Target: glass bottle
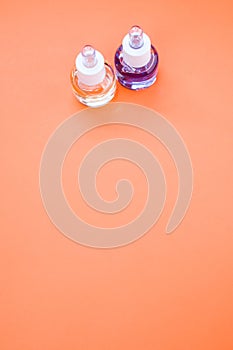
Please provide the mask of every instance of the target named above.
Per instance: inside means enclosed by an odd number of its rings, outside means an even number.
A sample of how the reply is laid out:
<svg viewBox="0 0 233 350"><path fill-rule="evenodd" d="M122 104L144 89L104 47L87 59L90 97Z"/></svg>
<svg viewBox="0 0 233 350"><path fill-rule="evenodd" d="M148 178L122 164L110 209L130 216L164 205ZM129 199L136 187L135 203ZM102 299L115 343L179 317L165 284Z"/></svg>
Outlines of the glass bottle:
<svg viewBox="0 0 233 350"><path fill-rule="evenodd" d="M71 79L72 89L75 96L80 102L88 106L93 107L99 107L108 103L114 96L116 88L116 80L114 72L111 66L105 61L103 56L100 52L96 50L90 45L85 45L82 50L76 57L75 64L71 72L70 79Z"/></svg>
<svg viewBox="0 0 233 350"><path fill-rule="evenodd" d="M123 38L122 44L117 50L115 56L115 61L116 73L118 80L123 86L132 90L138 90L146 88L152 85L156 81L158 70L158 65L159 59L158 54L155 48L151 43L149 36L144 33L142 29L138 26L133 26L130 30L128 34Z"/></svg>

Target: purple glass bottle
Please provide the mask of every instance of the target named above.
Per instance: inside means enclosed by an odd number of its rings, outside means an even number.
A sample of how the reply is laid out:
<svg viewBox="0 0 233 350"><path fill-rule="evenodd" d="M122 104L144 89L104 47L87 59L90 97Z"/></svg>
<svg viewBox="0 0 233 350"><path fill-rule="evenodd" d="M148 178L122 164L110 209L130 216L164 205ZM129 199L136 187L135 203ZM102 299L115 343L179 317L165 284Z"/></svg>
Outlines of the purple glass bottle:
<svg viewBox="0 0 233 350"><path fill-rule="evenodd" d="M128 33L124 38L121 45L116 52L115 57L116 77L117 75L118 80L123 86L132 90L138 90L146 88L152 85L156 80L157 75L158 71L158 60L159 62L158 54L155 48L151 44L150 38L147 36L139 26L133 26Z"/></svg>

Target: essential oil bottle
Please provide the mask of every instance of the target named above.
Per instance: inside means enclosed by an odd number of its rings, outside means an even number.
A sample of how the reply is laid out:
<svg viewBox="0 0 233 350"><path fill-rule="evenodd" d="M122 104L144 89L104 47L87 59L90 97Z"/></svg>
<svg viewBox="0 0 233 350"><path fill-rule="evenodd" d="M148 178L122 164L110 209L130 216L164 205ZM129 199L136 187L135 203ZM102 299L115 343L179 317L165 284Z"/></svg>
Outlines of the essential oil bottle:
<svg viewBox="0 0 233 350"><path fill-rule="evenodd" d="M142 29L138 26L132 26L128 34L124 37L121 45L116 52L115 57L115 61L116 73L118 80L123 86L132 90L138 90L146 88L152 85L156 80L157 75L158 71L158 64L159 60L157 51L153 45L151 45L151 41L148 35L144 33Z"/></svg>
<svg viewBox="0 0 233 350"><path fill-rule="evenodd" d="M116 88L116 80L114 72L111 66L105 61L103 56L100 52L96 50L90 45L85 45L82 50L76 57L75 64L71 72L71 79L72 89L74 94L79 101L84 104L91 107L99 107L104 105L108 103L114 96Z"/></svg>

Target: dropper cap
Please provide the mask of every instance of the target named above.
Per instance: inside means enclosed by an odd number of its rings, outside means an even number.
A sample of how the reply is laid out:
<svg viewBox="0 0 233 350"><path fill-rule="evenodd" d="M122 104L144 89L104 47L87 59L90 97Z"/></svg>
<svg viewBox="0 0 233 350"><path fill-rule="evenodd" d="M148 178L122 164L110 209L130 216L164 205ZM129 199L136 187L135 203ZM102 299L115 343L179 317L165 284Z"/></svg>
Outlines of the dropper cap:
<svg viewBox="0 0 233 350"><path fill-rule="evenodd" d="M144 33L141 27L137 26L132 26L129 32L124 38L122 42L123 50L123 59L126 64L132 67L138 68L141 67L145 66L150 60L151 56L151 41L148 35Z"/></svg>
<svg viewBox="0 0 233 350"><path fill-rule="evenodd" d="M92 86L100 84L104 79L106 74L104 59L103 55L98 51L94 49L91 45L86 45L78 55L75 62L77 72L78 80L82 83L89 86Z"/></svg>

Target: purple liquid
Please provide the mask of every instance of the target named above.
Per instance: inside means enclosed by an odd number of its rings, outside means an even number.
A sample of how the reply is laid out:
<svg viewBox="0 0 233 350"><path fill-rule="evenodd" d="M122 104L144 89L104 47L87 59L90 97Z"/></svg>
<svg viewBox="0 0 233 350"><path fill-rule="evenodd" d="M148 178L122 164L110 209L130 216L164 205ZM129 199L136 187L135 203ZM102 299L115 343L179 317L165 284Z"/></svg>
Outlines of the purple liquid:
<svg viewBox="0 0 233 350"><path fill-rule="evenodd" d="M146 88L152 85L155 81L157 76L158 70L158 60L159 62L158 54L155 48L151 45L151 58L149 62L145 66L137 68L131 67L126 64L123 60L122 45L121 45L116 52L115 56L115 60L116 74L119 82L125 87L134 90L138 90Z"/></svg>

